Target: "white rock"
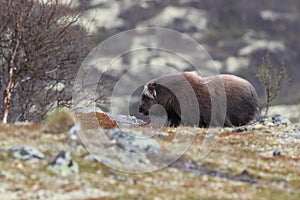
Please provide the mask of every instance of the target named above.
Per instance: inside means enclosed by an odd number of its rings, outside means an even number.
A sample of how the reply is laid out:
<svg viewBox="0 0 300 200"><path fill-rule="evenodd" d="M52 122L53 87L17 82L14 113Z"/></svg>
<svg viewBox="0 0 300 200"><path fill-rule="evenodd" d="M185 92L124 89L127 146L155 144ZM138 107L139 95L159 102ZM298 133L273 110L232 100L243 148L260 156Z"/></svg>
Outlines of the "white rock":
<svg viewBox="0 0 300 200"><path fill-rule="evenodd" d="M226 61L226 63L227 71L231 73L235 72L240 69L244 69L248 67L250 62L249 59L241 57L229 57Z"/></svg>
<svg viewBox="0 0 300 200"><path fill-rule="evenodd" d="M274 21L282 19L286 19L291 20L289 21L296 20L298 18L298 14L294 13L281 13L269 10L264 10L260 12L260 16L263 20L270 21Z"/></svg>
<svg viewBox="0 0 300 200"><path fill-rule="evenodd" d="M249 55L258 50L262 50L265 49L271 51L271 52L275 52L284 51L286 48L283 41L277 41L259 40L254 40L246 46L239 50L239 55L244 56Z"/></svg>

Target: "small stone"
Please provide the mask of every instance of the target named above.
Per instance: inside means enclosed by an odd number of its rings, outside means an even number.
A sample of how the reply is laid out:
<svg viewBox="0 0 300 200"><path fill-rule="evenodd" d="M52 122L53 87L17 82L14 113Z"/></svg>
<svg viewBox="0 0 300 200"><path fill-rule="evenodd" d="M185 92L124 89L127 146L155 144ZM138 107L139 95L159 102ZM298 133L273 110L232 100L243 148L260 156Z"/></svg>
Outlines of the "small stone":
<svg viewBox="0 0 300 200"><path fill-rule="evenodd" d="M79 131L81 130L81 126L80 123L76 123L74 126L73 125L69 131L71 140L78 140Z"/></svg>
<svg viewBox="0 0 300 200"><path fill-rule="evenodd" d="M155 130L149 130L151 131L147 131L146 134L148 134L150 136L158 136L160 138L165 138L169 136L169 134L161 131Z"/></svg>
<svg viewBox="0 0 300 200"><path fill-rule="evenodd" d="M277 148L276 148L273 153L273 156L277 156L281 155L281 151Z"/></svg>
<svg viewBox="0 0 300 200"><path fill-rule="evenodd" d="M276 125L272 122L266 122L265 125L268 126L273 126Z"/></svg>
<svg viewBox="0 0 300 200"><path fill-rule="evenodd" d="M238 128L233 130L232 132L238 132L236 133L244 132L248 131L247 127L240 127Z"/></svg>
<svg viewBox="0 0 300 200"><path fill-rule="evenodd" d="M264 125L262 124L257 124L253 126L253 130L262 130L264 127Z"/></svg>

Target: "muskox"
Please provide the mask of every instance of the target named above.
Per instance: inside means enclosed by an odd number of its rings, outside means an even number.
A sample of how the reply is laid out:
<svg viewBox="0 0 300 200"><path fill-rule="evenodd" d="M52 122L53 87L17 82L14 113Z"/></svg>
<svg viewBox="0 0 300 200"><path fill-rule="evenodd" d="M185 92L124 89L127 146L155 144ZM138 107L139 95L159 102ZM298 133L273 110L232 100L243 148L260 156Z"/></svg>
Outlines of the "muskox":
<svg viewBox="0 0 300 200"><path fill-rule="evenodd" d="M167 117L167 126L189 125L202 127L217 126L240 126L259 119L260 113L259 104L257 94L253 86L245 79L232 75L226 75L226 74L207 77L201 77L193 72L186 72L181 74L164 76L150 81L145 85L142 93L141 102L138 111L145 115L149 115L149 111L152 106L158 104L165 109Z"/></svg>

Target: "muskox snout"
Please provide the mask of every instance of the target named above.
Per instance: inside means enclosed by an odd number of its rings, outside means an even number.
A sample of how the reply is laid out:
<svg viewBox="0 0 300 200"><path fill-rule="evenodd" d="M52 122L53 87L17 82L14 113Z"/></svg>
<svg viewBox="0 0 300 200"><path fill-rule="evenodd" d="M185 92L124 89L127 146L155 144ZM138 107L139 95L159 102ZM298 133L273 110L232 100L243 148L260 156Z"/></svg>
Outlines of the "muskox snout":
<svg viewBox="0 0 300 200"><path fill-rule="evenodd" d="M139 105L139 109L138 110L140 113L143 112L144 109L143 109L142 105Z"/></svg>
<svg viewBox="0 0 300 200"><path fill-rule="evenodd" d="M144 114L145 115L149 115L149 112L142 107L142 105L140 105L138 109L138 112Z"/></svg>
<svg viewBox="0 0 300 200"><path fill-rule="evenodd" d="M143 112L143 107L142 109L141 104L138 108L138 112L141 113Z"/></svg>

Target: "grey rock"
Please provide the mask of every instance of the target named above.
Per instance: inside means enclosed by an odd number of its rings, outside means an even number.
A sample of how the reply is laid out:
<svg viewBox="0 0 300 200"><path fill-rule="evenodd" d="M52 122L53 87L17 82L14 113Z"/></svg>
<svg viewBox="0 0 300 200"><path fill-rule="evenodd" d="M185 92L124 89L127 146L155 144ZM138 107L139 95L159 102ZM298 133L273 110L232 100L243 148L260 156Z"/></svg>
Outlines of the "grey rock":
<svg viewBox="0 0 300 200"><path fill-rule="evenodd" d="M70 152L63 151L62 150L48 166L48 169L54 173L64 176L72 174L78 174L79 172L79 165L75 162L72 160Z"/></svg>
<svg viewBox="0 0 300 200"><path fill-rule="evenodd" d="M274 115L272 118L272 123L273 121L274 125L287 125L287 126L291 124L291 122L287 119L285 118L281 115Z"/></svg>
<svg viewBox="0 0 300 200"><path fill-rule="evenodd" d="M281 153L280 149L276 148L273 153L273 156L277 156L281 155Z"/></svg>
<svg viewBox="0 0 300 200"><path fill-rule="evenodd" d="M300 140L300 134L296 134L298 135L294 135L294 138Z"/></svg>
<svg viewBox="0 0 300 200"><path fill-rule="evenodd" d="M71 127L69 131L71 140L78 140L79 131L81 130L81 127L80 123L76 123L75 125Z"/></svg>
<svg viewBox="0 0 300 200"><path fill-rule="evenodd" d="M17 146L9 149L10 152L12 152L12 156L17 159L23 160L38 159L44 159L45 157L45 155L37 149L33 147L29 146Z"/></svg>
<svg viewBox="0 0 300 200"><path fill-rule="evenodd" d="M115 140L117 145L121 148L125 150L130 152L143 153L150 153L157 152L160 150L160 146L157 142L156 140L146 137L141 133L143 132L128 130L130 129L120 129L116 128L111 130L107 132L107 136L111 139Z"/></svg>

